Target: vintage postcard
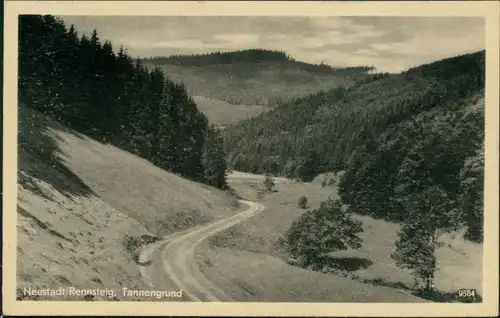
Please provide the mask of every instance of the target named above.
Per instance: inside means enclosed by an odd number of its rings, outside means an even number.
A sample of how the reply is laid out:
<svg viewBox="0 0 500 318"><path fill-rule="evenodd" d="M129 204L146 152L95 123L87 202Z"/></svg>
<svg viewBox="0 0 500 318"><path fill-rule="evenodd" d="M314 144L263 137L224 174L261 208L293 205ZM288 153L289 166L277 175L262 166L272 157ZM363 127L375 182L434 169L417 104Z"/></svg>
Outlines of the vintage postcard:
<svg viewBox="0 0 500 318"><path fill-rule="evenodd" d="M201 2L9 1L5 2L4 111L3 296L6 314L43 315L282 316L492 316L498 314L498 222L499 4L495 2Z"/></svg>

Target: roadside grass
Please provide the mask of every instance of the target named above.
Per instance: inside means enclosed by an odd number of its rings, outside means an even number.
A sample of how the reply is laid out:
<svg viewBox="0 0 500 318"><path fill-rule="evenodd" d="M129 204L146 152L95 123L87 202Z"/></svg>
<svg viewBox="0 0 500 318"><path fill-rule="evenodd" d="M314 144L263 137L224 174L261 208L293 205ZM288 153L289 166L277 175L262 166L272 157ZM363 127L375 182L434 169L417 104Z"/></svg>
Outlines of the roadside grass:
<svg viewBox="0 0 500 318"><path fill-rule="evenodd" d="M368 286L382 287L401 291L434 301L457 301L455 293L462 288L474 288L480 296L482 292L482 245L469 242L462 239L459 232L442 236L443 245L436 253L439 269L436 274L436 287L438 291L433 295L422 295L413 289L414 279L409 271L398 268L389 256L393 251L399 225L365 216L355 215L364 222L363 245L361 249L335 252L329 254L314 268L309 268L306 272L315 272L338 277L348 278ZM337 198L335 184L324 187L319 182L307 183L282 183L277 185L278 192L266 195L259 200L257 196L260 182L248 180L243 181L231 180L230 184L242 197L262 203L267 207L264 212L229 229L220 233L209 240L212 250L222 255L246 252L255 253L257 258L268 260L270 264L279 261L291 267L294 263L280 244L280 240L294 220L306 211L296 206L297 198L303 195L309 198L310 210L318 207L320 202L330 197L333 199ZM384 301L393 301L393 295L388 295ZM260 265L267 270L270 265L266 264ZM234 265L234 271L244 271ZM258 275L265 275L259 271Z"/></svg>
<svg viewBox="0 0 500 318"><path fill-rule="evenodd" d="M203 273L210 279L217 282L217 286L233 297L233 301L274 302L357 302L361 303L372 302L426 302L426 300L412 295L406 291L380 286L369 285L349 278L313 271L290 265L278 258L266 254L228 248L215 247L206 242L198 248L198 264Z"/></svg>
<svg viewBox="0 0 500 318"><path fill-rule="evenodd" d="M220 241L221 247L230 247L245 250L264 253L272 255L281 255L284 253L275 246L281 236L285 233L295 219L307 210L302 209L296 205L299 197L303 195L308 197L309 209L318 208L321 201L325 200L330 196L334 199L333 188L325 188L313 187L306 183L292 183L288 184L277 182L275 188L276 192L264 194L259 200L258 195L264 188L261 180L241 180L229 178L230 185L243 199L257 202L262 204L266 207L265 211L227 230L223 231L210 239L215 242Z"/></svg>

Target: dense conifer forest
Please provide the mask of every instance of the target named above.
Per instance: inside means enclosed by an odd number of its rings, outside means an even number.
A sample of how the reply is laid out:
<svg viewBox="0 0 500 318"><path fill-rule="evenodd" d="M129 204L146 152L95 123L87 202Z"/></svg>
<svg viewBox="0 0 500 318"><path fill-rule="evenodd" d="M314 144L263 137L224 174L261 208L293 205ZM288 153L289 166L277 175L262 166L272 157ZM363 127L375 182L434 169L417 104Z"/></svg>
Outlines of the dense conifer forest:
<svg viewBox="0 0 500 318"><path fill-rule="evenodd" d="M158 65L167 65L190 66L200 67L202 66L232 64L252 64L265 62L268 63L276 63L293 64L307 71L323 73L339 74L337 73L354 74L365 73L374 69L373 67L369 66L348 67L336 68L324 63L316 64L311 64L298 61L293 58L285 52L281 51L261 49L247 49L228 52L214 52L203 54L160 56L149 57L142 60L146 63Z"/></svg>
<svg viewBox="0 0 500 318"><path fill-rule="evenodd" d="M322 172L345 171L338 188L342 202L355 212L399 222L416 215L416 211L454 221L454 226L463 223L467 229L466 238L476 241L482 241L483 215L482 204L483 168L485 53L483 51L444 60L414 68L400 74L377 74L361 79L353 86L346 88L341 87L295 99L281 104L271 111L229 127L225 130L225 148L228 153L228 164L235 169L255 173L270 173L309 181ZM441 215L439 211L446 211L453 215ZM436 202L437 206L425 205L430 202Z"/></svg>
<svg viewBox="0 0 500 318"><path fill-rule="evenodd" d="M222 188L226 188L224 155L218 133L209 127L207 119L188 95L183 85L169 80L162 70L156 68L149 70L138 60L133 60L124 48L114 49L109 41L101 41L95 29L90 36L78 34L73 26L67 27L63 21L53 16L25 15L19 17L19 99L20 103L45 114L78 131L100 141L111 144L138 155L160 167L193 180L210 184Z"/></svg>
<svg viewBox="0 0 500 318"><path fill-rule="evenodd" d="M283 62L295 61L283 51L275 51L260 49L249 49L247 50L240 50L232 52L214 52L203 54L182 55L160 56L149 57L144 59L146 61L153 62L157 64L166 64L190 66L200 66L220 64L243 63L250 63L266 61Z"/></svg>

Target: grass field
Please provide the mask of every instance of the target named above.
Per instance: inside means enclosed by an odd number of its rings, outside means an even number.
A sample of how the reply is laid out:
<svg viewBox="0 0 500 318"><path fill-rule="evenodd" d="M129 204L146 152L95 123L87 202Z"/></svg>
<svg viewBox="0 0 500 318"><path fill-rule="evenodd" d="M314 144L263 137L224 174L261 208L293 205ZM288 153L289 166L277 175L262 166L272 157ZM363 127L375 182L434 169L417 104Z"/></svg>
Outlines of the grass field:
<svg viewBox="0 0 500 318"><path fill-rule="evenodd" d="M380 291L373 294L375 299L387 301L400 301L399 292L407 290L414 283L410 272L397 268L390 257L399 225L365 216L357 216L363 221L364 229L363 237L364 243L362 249L331 253L331 257L348 264L349 278L309 271L286 264L288 256L276 243L280 236L284 234L293 221L305 211L297 207L297 198L303 194L308 197L311 208L318 207L320 202L330 197L337 198L335 186L322 188L318 180L311 183L280 183L277 187L278 192L266 195L263 199L259 200L256 195L261 182L232 180L231 185L243 198L260 202L266 206L266 210L261 214L221 233L210 240L210 254L221 261L211 263L212 267L206 266L207 275L222 275L233 278L245 276L243 268L248 268L247 288L254 291L256 299L286 294L287 299L297 299L298 294L289 293L279 287L300 281L304 284L304 289L295 291L305 297L321 297L310 294L314 288L327 288L326 285L333 284L334 279L351 279L356 282L356 289L351 289L352 294L363 298L360 288L368 293L374 288ZM453 292L461 288L476 288L481 294L482 288L482 245L471 243L464 240L457 234L443 237L443 246L437 252L439 270L436 274L436 287L443 292ZM258 286L263 281L273 281L275 295L268 290L262 291ZM340 292L333 300L344 301L349 294ZM254 264L246 267L238 265L230 266L234 262ZM252 268L266 268L265 272L249 270ZM335 283L342 287L346 283L342 280ZM316 282L308 285L309 279ZM317 274L322 277L315 281ZM288 275L290 279L282 278Z"/></svg>
<svg viewBox="0 0 500 318"><path fill-rule="evenodd" d="M218 286L233 297L234 301L285 302L382 302L389 300L393 302L426 302L422 299L412 296L409 292L381 286L368 285L352 279L307 270L287 264L280 259L266 254L249 252L244 250L216 247L207 247L207 243L199 248L200 252L198 264L206 276L213 280L217 281Z"/></svg>
<svg viewBox="0 0 500 318"><path fill-rule="evenodd" d="M233 197L224 192L186 180L156 167L146 161L112 146L99 143L75 132L34 111L21 107L19 114L18 215L17 277L19 290L25 287L48 287L73 286L78 288L105 287L118 290L123 286L131 288L146 288L141 279L135 253L145 241L222 217L234 214L242 209Z"/></svg>
<svg viewBox="0 0 500 318"><path fill-rule="evenodd" d="M218 126L227 126L235 123L239 121L254 117L267 110L267 107L256 105L247 105L239 104L235 105L224 101L200 96L194 96L193 98L197 105L199 110L200 110L206 115L210 122Z"/></svg>

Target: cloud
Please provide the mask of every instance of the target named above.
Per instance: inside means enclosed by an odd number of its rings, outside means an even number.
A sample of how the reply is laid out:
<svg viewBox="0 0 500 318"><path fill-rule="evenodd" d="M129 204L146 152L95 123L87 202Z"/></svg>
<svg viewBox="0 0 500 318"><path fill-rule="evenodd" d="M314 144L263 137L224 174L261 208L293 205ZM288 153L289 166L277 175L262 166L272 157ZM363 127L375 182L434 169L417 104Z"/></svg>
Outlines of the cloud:
<svg viewBox="0 0 500 318"><path fill-rule="evenodd" d="M213 37L214 40L222 41L221 45L228 47L241 47L250 46L258 44L259 34L245 33L229 33L225 34L218 34Z"/></svg>
<svg viewBox="0 0 500 318"><path fill-rule="evenodd" d="M103 39L110 39L115 47L122 44L133 56L162 55L227 51L249 48L257 48L283 50L296 59L315 63L324 62L336 66L375 65L378 70L396 72L413 66L451 56L484 49L485 45L484 22L481 18L461 17L290 17L199 17L192 16L176 17L104 17L100 16L84 17L62 17L68 24L73 23L79 30L89 33L95 28Z"/></svg>
<svg viewBox="0 0 500 318"><path fill-rule="evenodd" d="M384 53L418 57L425 56L438 56L442 54L451 55L457 55L463 52L465 47L470 51L482 50L485 46L485 42L484 35L475 33L464 33L459 36L448 36L428 32L416 34L405 42L372 43L370 47Z"/></svg>
<svg viewBox="0 0 500 318"><path fill-rule="evenodd" d="M206 47L207 47L207 43L203 41L199 40L191 39L187 39L185 40L178 40L166 41L154 42L149 45L146 45L142 47L145 48L150 47L153 48L175 48L198 49ZM213 45L210 47L218 47L218 45Z"/></svg>

